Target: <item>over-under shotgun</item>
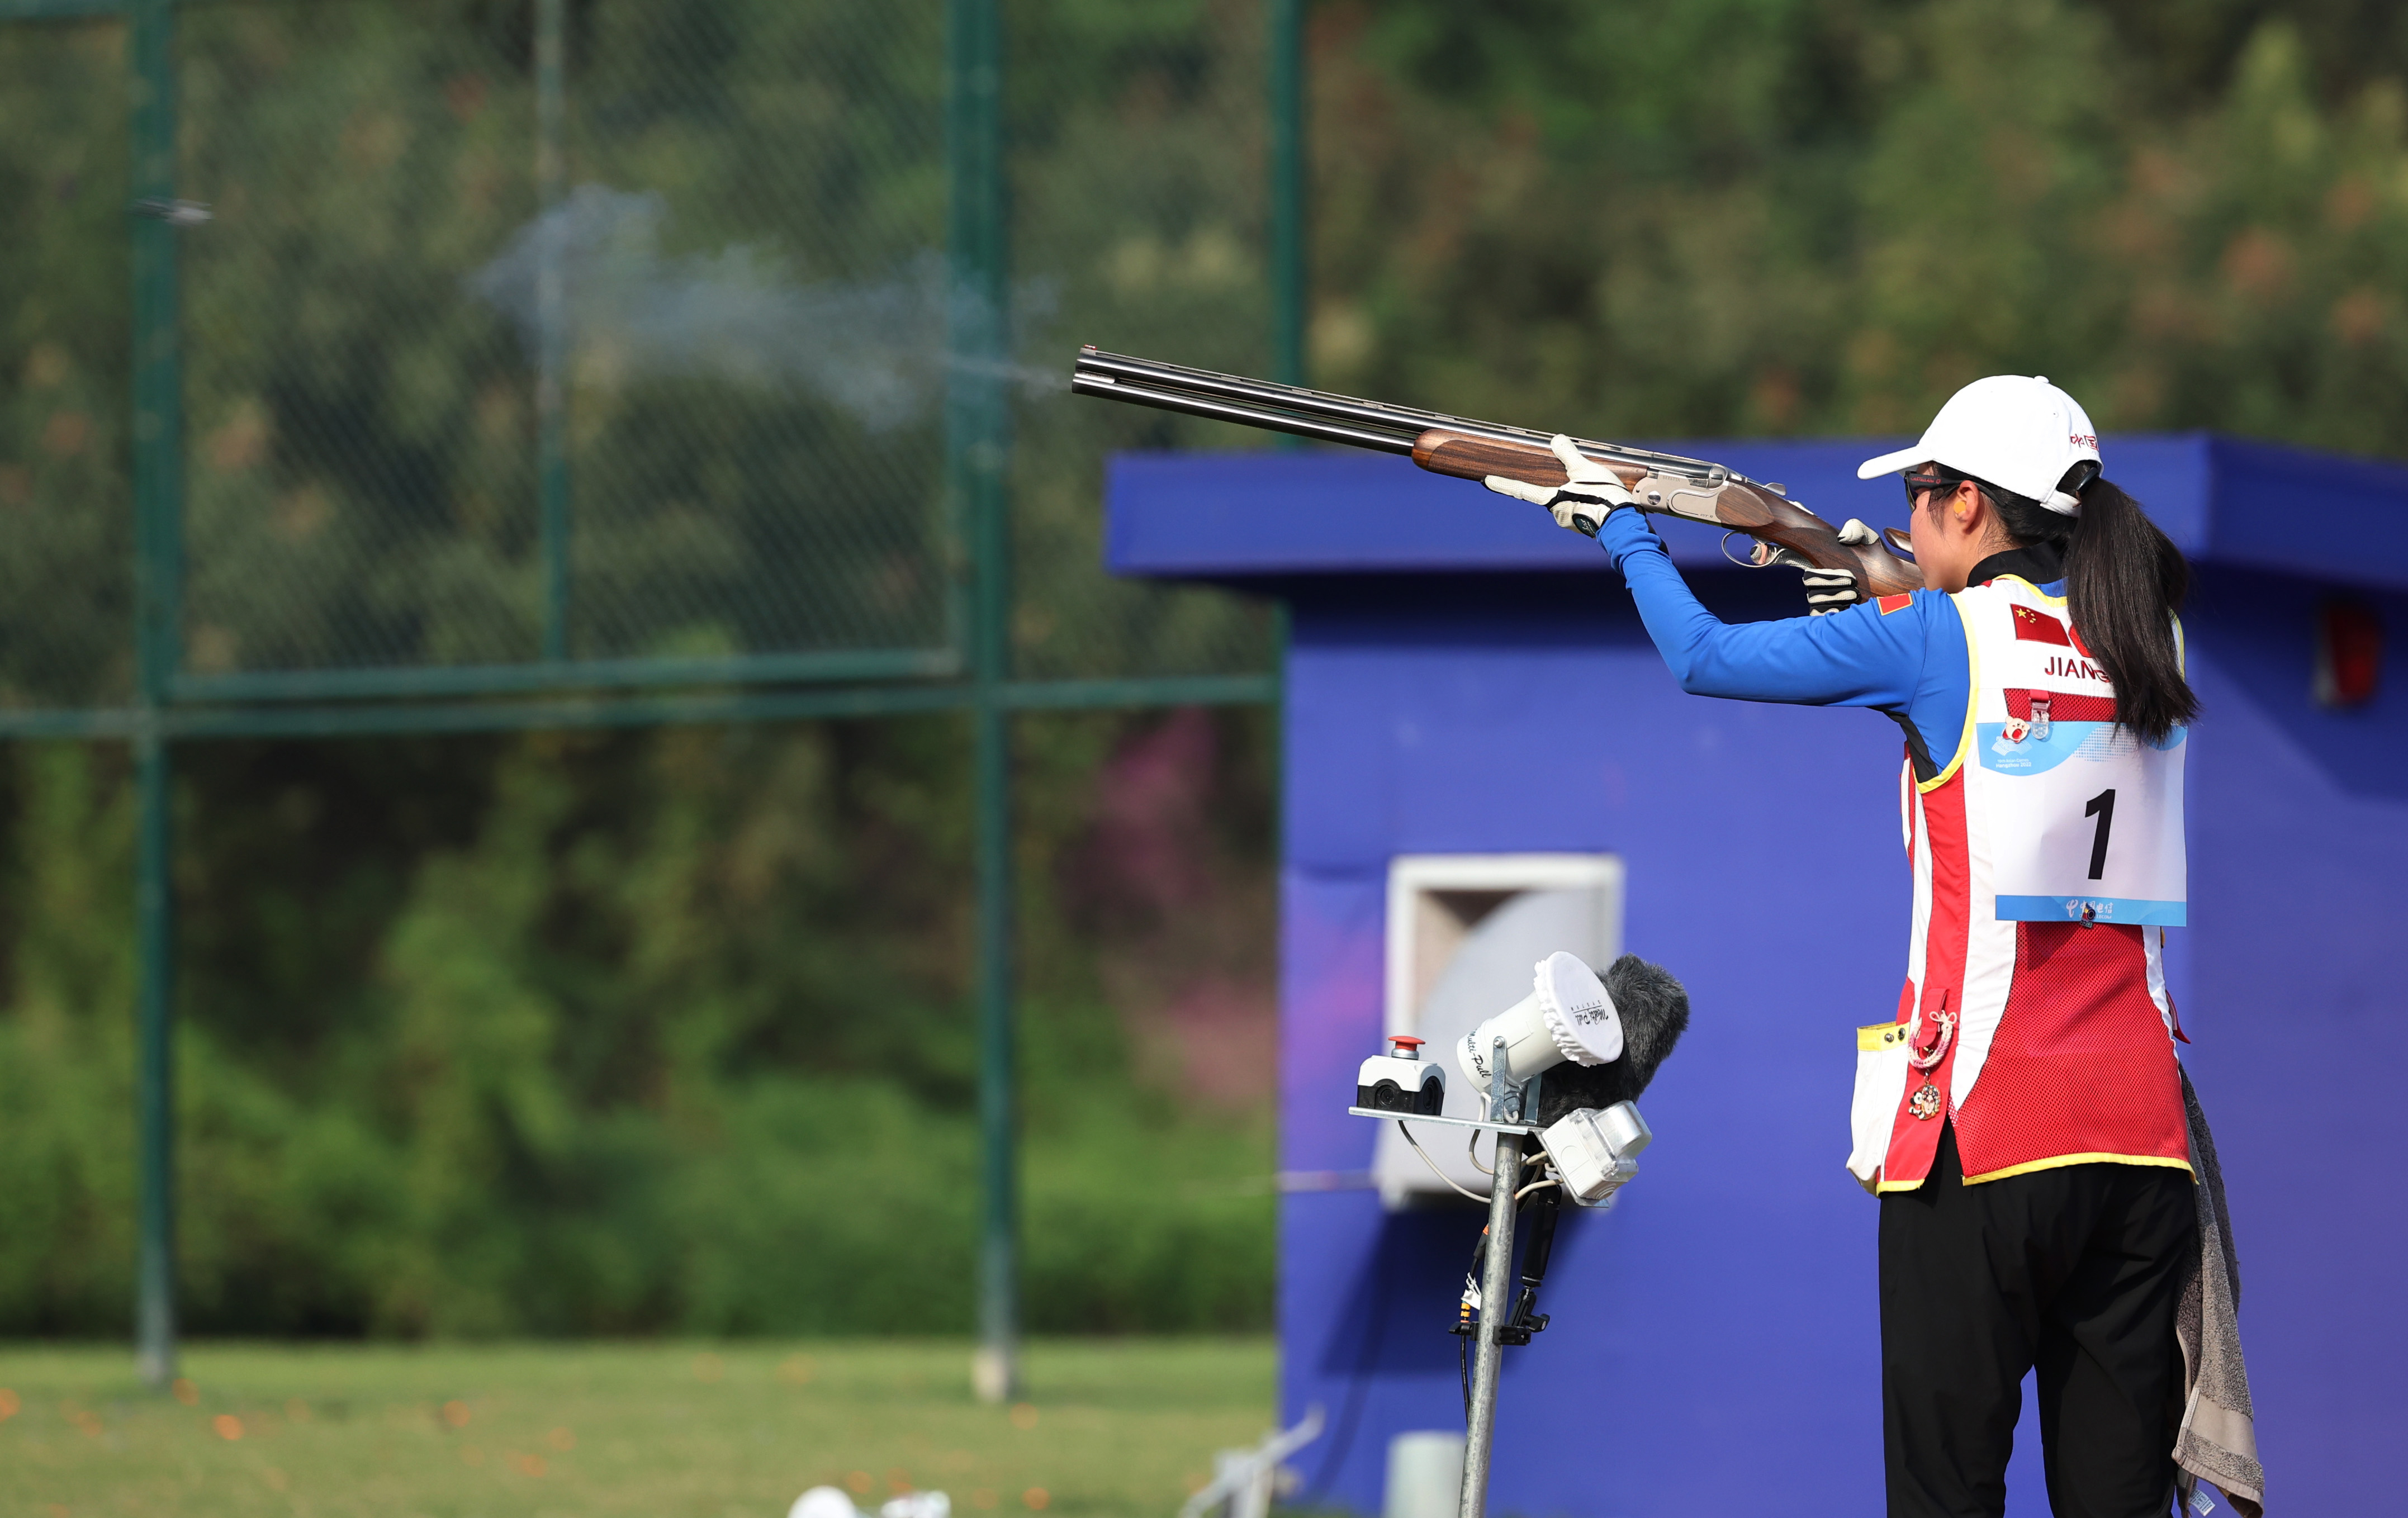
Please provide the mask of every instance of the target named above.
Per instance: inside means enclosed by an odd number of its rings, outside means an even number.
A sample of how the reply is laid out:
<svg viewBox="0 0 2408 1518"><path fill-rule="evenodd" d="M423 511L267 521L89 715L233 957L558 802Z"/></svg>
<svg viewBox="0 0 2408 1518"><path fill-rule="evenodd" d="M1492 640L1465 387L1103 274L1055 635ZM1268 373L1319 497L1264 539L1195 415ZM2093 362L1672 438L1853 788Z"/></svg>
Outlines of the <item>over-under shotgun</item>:
<svg viewBox="0 0 2408 1518"><path fill-rule="evenodd" d="M1089 345L1081 350L1072 379L1073 392L1410 457L1424 470L1476 480L1494 475L1546 487L1565 484L1566 471L1549 448L1549 434L1102 351ZM1612 470L1647 509L1712 524L1762 540L1756 562L1786 562L1851 573L1863 598L1912 592L1924 584L1914 565L1891 550L1904 545L1902 534L1888 528L1883 543L1843 544L1831 525L1785 496L1782 485L1755 482L1719 465L1622 445L1575 438L1579 451Z"/></svg>

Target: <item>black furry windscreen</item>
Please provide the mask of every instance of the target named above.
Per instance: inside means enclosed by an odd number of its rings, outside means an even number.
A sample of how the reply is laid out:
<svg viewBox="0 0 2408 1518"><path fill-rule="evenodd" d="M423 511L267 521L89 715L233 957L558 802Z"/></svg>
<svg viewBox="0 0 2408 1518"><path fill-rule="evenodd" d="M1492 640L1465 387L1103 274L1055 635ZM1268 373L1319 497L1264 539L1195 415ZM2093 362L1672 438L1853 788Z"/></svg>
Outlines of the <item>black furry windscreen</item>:
<svg viewBox="0 0 2408 1518"><path fill-rule="evenodd" d="M1549 1068L1541 1075L1538 1122L1549 1125L1578 1108L1602 1109L1623 1100L1635 1100L1644 1090L1688 1024L1689 1000L1680 981L1661 967L1626 952L1605 970L1601 979L1613 1001L1623 1027L1625 1046L1621 1058L1595 1067L1566 1064Z"/></svg>

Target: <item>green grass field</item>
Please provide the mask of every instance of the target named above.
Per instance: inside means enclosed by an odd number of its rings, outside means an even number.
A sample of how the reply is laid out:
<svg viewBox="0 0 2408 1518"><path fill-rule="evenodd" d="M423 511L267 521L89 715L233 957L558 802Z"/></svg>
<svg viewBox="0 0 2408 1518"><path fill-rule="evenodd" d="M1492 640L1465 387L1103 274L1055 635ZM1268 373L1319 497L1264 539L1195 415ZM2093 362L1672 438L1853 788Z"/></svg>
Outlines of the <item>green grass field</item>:
<svg viewBox="0 0 2408 1518"><path fill-rule="evenodd" d="M142 1391L122 1346L0 1345L0 1512L30 1518L216 1518L220 1515L650 1515L653 1518L779 1518L805 1487L847 1485L866 1509L907 1488L948 1491L959 1518L1106 1514L1168 1518L1210 1469L1212 1451L1256 1440L1272 1419L1273 1348L1268 1338L1232 1339L1046 1341L1028 1347L1025 1399L1007 1409L979 1405L968 1392L968 1346L959 1342L858 1341L405 1347L204 1345L187 1351L175 1397Z"/></svg>

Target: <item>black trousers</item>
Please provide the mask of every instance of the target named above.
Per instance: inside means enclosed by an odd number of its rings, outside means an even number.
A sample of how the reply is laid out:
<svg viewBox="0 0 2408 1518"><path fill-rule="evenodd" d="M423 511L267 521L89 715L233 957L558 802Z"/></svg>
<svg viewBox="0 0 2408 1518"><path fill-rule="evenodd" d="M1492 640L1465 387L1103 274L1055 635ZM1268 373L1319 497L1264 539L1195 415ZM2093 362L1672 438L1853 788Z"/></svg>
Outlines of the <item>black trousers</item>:
<svg viewBox="0 0 2408 1518"><path fill-rule="evenodd" d="M2192 1177L2172 1167L2086 1163L1967 1186L1952 1128L1942 1133L1932 1174L1921 1188L1881 1197L1879 1256L1888 1518L2000 1518L2023 1376L2034 1368L2048 1493L2056 1518L2164 1518L2170 1507L2183 1371L2173 1324L2180 1291L2199 1250Z"/></svg>

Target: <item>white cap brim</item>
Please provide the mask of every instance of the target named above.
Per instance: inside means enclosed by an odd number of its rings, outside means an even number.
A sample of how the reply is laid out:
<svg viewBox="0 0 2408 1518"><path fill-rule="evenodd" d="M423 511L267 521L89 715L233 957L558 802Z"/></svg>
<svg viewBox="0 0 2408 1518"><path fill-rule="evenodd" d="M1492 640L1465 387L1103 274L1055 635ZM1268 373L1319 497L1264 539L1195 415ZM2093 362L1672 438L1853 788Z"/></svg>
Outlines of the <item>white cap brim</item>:
<svg viewBox="0 0 2408 1518"><path fill-rule="evenodd" d="M1911 468L1929 456L1919 440L1915 446L1878 456L1861 463L1856 472L1859 479L1868 480Z"/></svg>

